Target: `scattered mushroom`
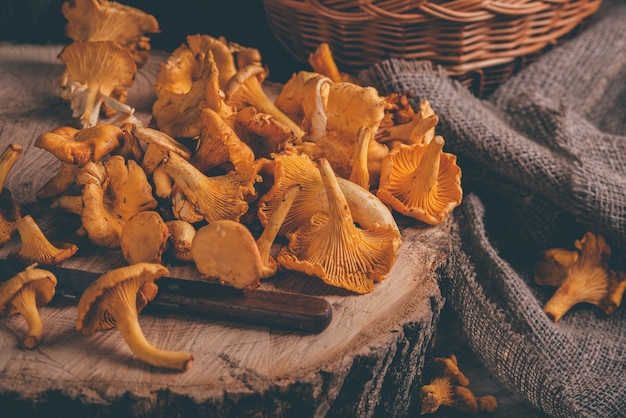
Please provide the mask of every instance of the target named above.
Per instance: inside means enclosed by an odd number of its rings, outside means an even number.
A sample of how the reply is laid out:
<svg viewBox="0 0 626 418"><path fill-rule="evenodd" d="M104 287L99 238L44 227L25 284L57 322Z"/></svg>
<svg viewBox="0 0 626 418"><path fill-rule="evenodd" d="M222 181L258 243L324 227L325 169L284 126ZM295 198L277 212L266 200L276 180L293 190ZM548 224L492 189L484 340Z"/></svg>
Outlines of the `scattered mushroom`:
<svg viewBox="0 0 626 418"><path fill-rule="evenodd" d="M369 293L374 290L374 282L383 280L395 262L396 254L398 248L399 234L395 228L376 224L367 229L361 229L356 226L345 197L342 192L335 175L328 161L321 159L318 163L328 201L328 209L324 212L319 212L312 216L309 222L301 227L294 233L288 235L289 245L281 249L277 262L281 267L302 272L309 275L317 276L329 285L343 288L359 294Z"/></svg>
<svg viewBox="0 0 626 418"><path fill-rule="evenodd" d="M467 388L469 381L465 376L458 368L456 356L452 355L449 357L443 357L435 358L433 362L437 368L436 375L428 384L424 385L420 388L419 395L421 403L421 414L427 414L436 412L440 406L446 406L467 413L474 415L480 412L494 413L497 408L497 401L495 397L491 395L487 395L476 397L471 390Z"/></svg>
<svg viewBox="0 0 626 418"><path fill-rule="evenodd" d="M50 302L54 295L57 282L56 276L49 271L35 268L35 264L30 266L8 280L0 284L0 311L7 316L13 315L18 313L22 315L28 326L28 331L27 335L23 341L23 345L28 349L32 349L36 347L42 339L43 331L43 325L38 308L45 305Z"/></svg>
<svg viewBox="0 0 626 418"><path fill-rule="evenodd" d="M626 273L611 269L608 264L611 253L611 249L602 235L597 235L588 231L581 239L575 241L575 252L563 249L551 249L544 252L543 259L536 263L534 271L534 279L537 284L558 287L555 293L544 306L544 311L553 322L557 322L575 305L581 303L589 303L598 307L603 310L606 315L610 314L620 305L626 286Z"/></svg>
<svg viewBox="0 0 626 418"><path fill-rule="evenodd" d="M250 231L242 224L232 220L225 219L212 222L198 229L193 239L191 249L192 257L197 269L205 279L216 279L223 283L239 289L249 289L258 287L263 273L263 261L255 240Z"/></svg>
<svg viewBox="0 0 626 418"><path fill-rule="evenodd" d="M379 187L376 194L384 202L401 214L411 217L428 224L433 225L443 222L451 211L461 203L463 191L461 185L461 169L456 163L456 155L442 152L444 141L441 136L436 136L431 142L425 145L419 144L406 145L402 144L397 144L383 161Z"/></svg>
<svg viewBox="0 0 626 418"><path fill-rule="evenodd" d="M155 263L138 263L133 265L117 268L109 271L98 278L84 291L78 303L76 329L84 335L91 335L98 331L117 327L129 347L137 358L153 366L184 371L188 370L192 366L193 356L188 353L162 350L151 345L146 339L139 325L138 314L156 295L159 287L153 282L161 277L166 275L170 272L165 266Z"/></svg>
<svg viewBox="0 0 626 418"><path fill-rule="evenodd" d="M57 243L58 247L52 244L44 234L31 215L25 215L17 220L16 224L21 240L21 246L19 251L9 254L10 257L17 259L25 263L36 263L44 265L54 265L71 257L77 252L78 248L75 244L69 243Z"/></svg>
<svg viewBox="0 0 626 418"><path fill-rule="evenodd" d="M120 246L124 258L128 264L133 264L141 262L158 263L162 263L162 257L168 242L169 230L161 216L158 212L152 210L139 212L130 217L123 225L120 235Z"/></svg>
<svg viewBox="0 0 626 418"><path fill-rule="evenodd" d="M78 117L83 128L95 126L98 122L102 104L105 103L110 109L125 114L125 121L137 121L134 117L134 109L114 98L112 94L128 87L132 85L137 69L135 62L129 53L115 42L109 41L92 42L88 41L75 41L65 46L59 55L59 59L64 63L65 69L60 85L62 91L60 97L71 102L74 117Z"/></svg>

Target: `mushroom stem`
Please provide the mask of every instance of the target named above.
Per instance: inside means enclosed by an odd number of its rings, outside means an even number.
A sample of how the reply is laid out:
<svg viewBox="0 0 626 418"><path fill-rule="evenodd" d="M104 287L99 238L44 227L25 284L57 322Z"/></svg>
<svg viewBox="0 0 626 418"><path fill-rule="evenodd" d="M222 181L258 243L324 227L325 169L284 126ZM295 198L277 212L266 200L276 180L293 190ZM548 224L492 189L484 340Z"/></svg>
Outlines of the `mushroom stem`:
<svg viewBox="0 0 626 418"><path fill-rule="evenodd" d="M270 254L273 243L293 203L301 188L298 183L287 188L283 194L281 202L270 218L262 233L256 241L262 261L264 265L262 278L266 278L271 276L276 273L276 263L270 260Z"/></svg>
<svg viewBox="0 0 626 418"><path fill-rule="evenodd" d="M0 154L0 190L3 188L7 178L13 166L17 160L23 153L23 147L17 144L9 144L2 154Z"/></svg>
<svg viewBox="0 0 626 418"><path fill-rule="evenodd" d="M126 292L120 291L120 304L113 304L110 308L110 312L115 319L117 327L126 342L133 353L141 360L153 366L184 371L188 370L192 366L193 357L191 353L178 352L159 349L153 346L148 342L143 333L139 324L136 303L128 297L131 292Z"/></svg>
<svg viewBox="0 0 626 418"><path fill-rule="evenodd" d="M420 196L427 195L430 190L434 187L436 187L439 170L442 149L444 141L442 137L436 135L431 142L427 144L425 152L416 168L411 174L412 179L415 183L415 187L411 188L410 193Z"/></svg>
<svg viewBox="0 0 626 418"><path fill-rule="evenodd" d="M353 165L349 180L369 191L370 188L370 177L368 167L368 156L369 142L373 139L374 135L372 130L365 126L359 129L353 157Z"/></svg>
<svg viewBox="0 0 626 418"><path fill-rule="evenodd" d="M23 317L28 327L28 332L23 342L24 347L28 349L34 349L39 343L43 334L43 324L37 308L36 296L31 286L26 285L22 289L11 302L14 307Z"/></svg>

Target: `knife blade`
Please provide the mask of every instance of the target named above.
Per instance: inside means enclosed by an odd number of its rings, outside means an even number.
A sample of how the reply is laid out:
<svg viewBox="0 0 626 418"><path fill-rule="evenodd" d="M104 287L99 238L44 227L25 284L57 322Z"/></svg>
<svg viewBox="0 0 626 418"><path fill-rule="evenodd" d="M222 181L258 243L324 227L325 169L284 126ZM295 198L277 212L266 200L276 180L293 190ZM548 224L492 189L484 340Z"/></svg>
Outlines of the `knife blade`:
<svg viewBox="0 0 626 418"><path fill-rule="evenodd" d="M276 327L311 333L319 333L329 325L332 319L332 307L325 299L302 294L281 292L263 289L241 290L215 283L170 277L162 277L155 281L159 289L156 296L141 312L150 314L175 313L263 326ZM56 266L37 266L53 273L57 278L56 296L77 302L83 292L91 282L103 274L94 272ZM0 260L0 282L8 280L27 266L22 263L10 260Z"/></svg>

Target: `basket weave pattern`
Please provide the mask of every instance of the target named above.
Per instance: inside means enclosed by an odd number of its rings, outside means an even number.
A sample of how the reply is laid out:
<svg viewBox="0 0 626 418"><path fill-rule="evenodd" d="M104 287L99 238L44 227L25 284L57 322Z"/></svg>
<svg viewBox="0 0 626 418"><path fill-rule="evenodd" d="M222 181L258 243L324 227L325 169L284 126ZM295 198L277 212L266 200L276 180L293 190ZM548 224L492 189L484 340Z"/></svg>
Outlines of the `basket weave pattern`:
<svg viewBox="0 0 626 418"><path fill-rule="evenodd" d="M327 0L264 0L267 20L278 41L299 61L306 62L308 55L324 41L329 44L339 67L347 71L359 70L388 57L427 60L443 65L449 74L482 85L500 83L524 63L525 57L531 57L573 30L600 7L601 0Z"/></svg>

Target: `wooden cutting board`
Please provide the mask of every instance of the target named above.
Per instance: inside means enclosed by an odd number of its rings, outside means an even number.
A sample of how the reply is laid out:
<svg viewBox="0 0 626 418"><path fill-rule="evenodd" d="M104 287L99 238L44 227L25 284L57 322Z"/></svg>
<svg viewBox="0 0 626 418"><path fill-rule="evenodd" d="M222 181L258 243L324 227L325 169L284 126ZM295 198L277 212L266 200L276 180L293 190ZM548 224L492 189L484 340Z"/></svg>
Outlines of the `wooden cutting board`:
<svg viewBox="0 0 626 418"><path fill-rule="evenodd" d="M45 337L36 350L23 350L19 344L27 329L21 316L0 319L0 416L54 416L57 411L68 417L133 416L139 417L166 416L360 416L404 416L418 409L416 391L442 304L437 268L446 262L449 246L449 222L433 227L402 219L403 243L391 273L372 293L358 296L324 285L320 280L302 275L279 276L262 284L262 288L313 295L326 299L333 307L333 320L323 332L315 334L172 314L153 316L140 314L140 323L149 342L160 348L194 353L192 369L182 373L153 368L135 359L118 332L113 330L86 337L75 331L76 309L73 303L56 302L41 309ZM17 161L5 186L36 220L50 218L50 209L35 204L35 192L58 168L58 162L48 153L32 145L37 136L60 126L78 126L67 103L58 98L57 85L63 69L56 57L62 46L37 46L0 44L0 129L0 147L16 142L24 147L24 155ZM140 71L129 93L129 103L136 107L143 122L148 123L153 96L152 87L162 55L155 53L149 64ZM100 250L95 253L80 252L65 265L90 270L124 265L119 252ZM66 216L65 220L54 233L72 235L76 222ZM0 258L20 243L16 240L0 249Z"/></svg>

